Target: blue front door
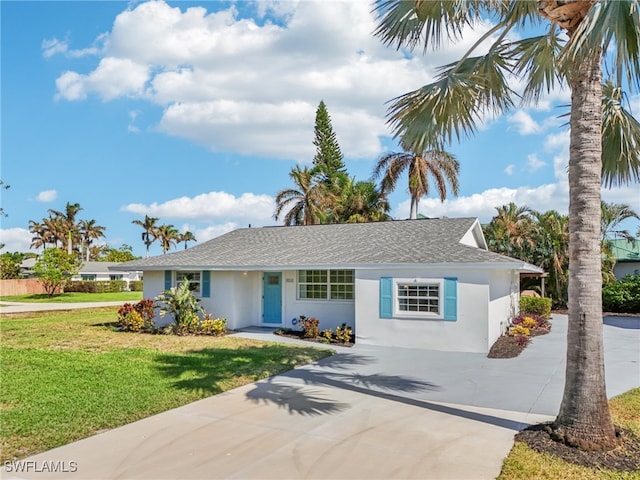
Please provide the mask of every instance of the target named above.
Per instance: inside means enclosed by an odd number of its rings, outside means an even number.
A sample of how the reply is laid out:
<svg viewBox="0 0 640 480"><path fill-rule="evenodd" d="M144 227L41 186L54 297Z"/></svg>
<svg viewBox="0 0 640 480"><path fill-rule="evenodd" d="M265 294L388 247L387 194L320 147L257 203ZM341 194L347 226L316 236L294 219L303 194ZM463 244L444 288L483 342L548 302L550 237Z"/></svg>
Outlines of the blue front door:
<svg viewBox="0 0 640 480"><path fill-rule="evenodd" d="M265 272L263 278L263 324L275 324L280 325L282 322L282 272Z"/></svg>

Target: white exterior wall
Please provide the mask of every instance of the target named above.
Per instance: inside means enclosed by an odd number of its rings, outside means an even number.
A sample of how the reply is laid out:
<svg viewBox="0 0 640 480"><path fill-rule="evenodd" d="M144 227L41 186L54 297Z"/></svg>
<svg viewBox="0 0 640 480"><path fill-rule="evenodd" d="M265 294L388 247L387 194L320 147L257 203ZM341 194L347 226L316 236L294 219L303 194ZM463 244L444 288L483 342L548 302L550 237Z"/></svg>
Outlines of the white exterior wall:
<svg viewBox="0 0 640 480"><path fill-rule="evenodd" d="M260 272L218 271L211 271L210 297L201 299L201 304L207 313L212 314L214 318L226 318L228 328L237 329L259 324L261 316L261 280L262 276Z"/></svg>
<svg viewBox="0 0 640 480"><path fill-rule="evenodd" d="M201 304L207 313L211 313L215 317L222 317L228 320L228 328L237 329L252 326L263 326L262 319L263 306L262 302L263 272L212 271L210 279L210 298L200 298ZM296 328L292 321L302 315L319 318L321 329L335 328L344 322L355 329L355 301L315 300L297 300L297 271L282 271L282 326L288 328ZM164 290L164 271L147 271L144 275L144 298L154 298ZM156 324L165 325L171 322L170 318L156 318ZM280 325L270 324L265 326L273 327Z"/></svg>
<svg viewBox="0 0 640 480"><path fill-rule="evenodd" d="M143 294L143 298L147 299L148 298L152 299L159 295L164 289L164 271L144 271ZM156 315L154 318L155 325L160 326L168 325L173 319L169 316L160 317L156 309Z"/></svg>
<svg viewBox="0 0 640 480"><path fill-rule="evenodd" d="M298 319L301 314L307 317L316 317L319 321L319 328L322 330L331 328L334 329L344 322L355 330L355 302L352 300L339 301L335 300L313 300L307 299L299 300L297 292L297 271L283 271L283 327L290 328L297 328L292 322L293 318Z"/></svg>
<svg viewBox="0 0 640 480"><path fill-rule="evenodd" d="M485 270L460 270L399 269L395 270L356 270L356 343L451 351L488 352L489 336L488 320L490 308L490 272ZM381 277L388 277L410 279L441 279L447 277L457 277L457 321L447 321L440 319L414 318L379 318L379 282ZM503 305L496 295L496 305Z"/></svg>
<svg viewBox="0 0 640 480"><path fill-rule="evenodd" d="M488 337L487 352L496 340L506 329L511 319L518 314L519 282L519 273L515 271L498 270L500 271L492 271L490 275L490 300L488 322Z"/></svg>

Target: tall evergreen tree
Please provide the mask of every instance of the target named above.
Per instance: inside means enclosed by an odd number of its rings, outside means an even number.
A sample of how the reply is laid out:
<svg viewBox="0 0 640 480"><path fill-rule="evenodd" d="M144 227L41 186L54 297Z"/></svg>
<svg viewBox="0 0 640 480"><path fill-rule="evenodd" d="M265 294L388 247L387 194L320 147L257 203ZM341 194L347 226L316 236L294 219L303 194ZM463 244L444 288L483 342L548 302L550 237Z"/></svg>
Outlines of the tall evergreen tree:
<svg viewBox="0 0 640 480"><path fill-rule="evenodd" d="M346 169L341 151L334 131L331 122L331 120L324 101L321 100L316 111L315 126L314 130L315 136L313 143L316 147L316 153L313 159L313 165L319 170L322 177L322 182L326 184L331 184L334 177L337 173L345 173Z"/></svg>

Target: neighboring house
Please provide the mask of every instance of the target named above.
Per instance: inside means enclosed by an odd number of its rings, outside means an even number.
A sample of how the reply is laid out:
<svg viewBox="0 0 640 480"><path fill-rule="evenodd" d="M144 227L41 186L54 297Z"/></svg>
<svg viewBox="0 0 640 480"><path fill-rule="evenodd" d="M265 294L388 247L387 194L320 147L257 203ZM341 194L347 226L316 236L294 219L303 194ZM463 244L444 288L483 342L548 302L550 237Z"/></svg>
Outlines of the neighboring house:
<svg viewBox="0 0 640 480"><path fill-rule="evenodd" d="M487 352L518 309L519 273L542 273L542 269L524 262L488 251L479 222L474 218L391 221L387 222L238 229L187 250L120 264L120 270L144 270L144 298L152 298L187 278L205 310L215 316L228 318L228 328L237 329L252 326L295 328L300 315L319 318L321 329L334 328L343 322L355 328L357 343L457 351Z"/></svg>
<svg viewBox="0 0 640 480"><path fill-rule="evenodd" d="M105 262L89 261L83 263L79 272L70 279L73 281L98 281L123 280L127 282L127 286L131 281L142 280L142 272L129 270L125 271L119 269L118 266L122 264L118 262ZM25 259L21 264L21 268L24 278L34 277L33 267L37 260L34 258Z"/></svg>
<svg viewBox="0 0 640 480"><path fill-rule="evenodd" d="M122 280L126 281L127 285L132 281L142 280L142 271L121 270L119 266L123 264L116 262L85 261L77 275L72 276L72 281L99 281Z"/></svg>
<svg viewBox="0 0 640 480"><path fill-rule="evenodd" d="M631 242L625 239L616 239L611 240L612 246L612 251L613 255L616 259L616 264L614 268L614 273L617 279L621 279L627 275L636 273L640 273L640 240L631 241Z"/></svg>

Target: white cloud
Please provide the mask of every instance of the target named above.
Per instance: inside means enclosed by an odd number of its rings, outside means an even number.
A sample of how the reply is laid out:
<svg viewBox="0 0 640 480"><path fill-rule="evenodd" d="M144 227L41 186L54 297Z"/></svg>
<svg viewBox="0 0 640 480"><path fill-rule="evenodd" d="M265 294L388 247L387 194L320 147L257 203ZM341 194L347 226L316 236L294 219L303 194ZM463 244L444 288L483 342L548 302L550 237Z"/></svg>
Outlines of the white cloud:
<svg viewBox="0 0 640 480"><path fill-rule="evenodd" d="M54 201L57 197L57 191L55 190L46 190L48 191L43 191L38 193L36 197L36 201L46 203Z"/></svg>
<svg viewBox="0 0 640 480"><path fill-rule="evenodd" d="M391 135L385 120L387 101L430 81L436 67L460 57L491 25L484 22L476 32L468 27L459 43L426 55L407 56L405 52L386 47L374 36L375 22L370 2L364 1L261 2L244 8L255 8L258 17L277 18L278 22L266 21L259 23L250 18L240 18L234 6L210 14L204 7L172 7L161 1L147 2L135 5L118 15L110 32L97 40L103 43L102 58L97 68L89 73L66 71L56 81L56 98L79 101L96 94L106 101L125 96L149 101L162 106L164 110L156 129L168 135L185 138L214 150L305 161L313 154L312 133L315 109L321 99L326 103L343 152L347 158L373 158L382 152L382 138ZM128 130L138 132L133 123Z"/></svg>
<svg viewBox="0 0 640 480"><path fill-rule="evenodd" d="M194 234L199 242L197 243L202 243L236 229L241 226L234 222L228 222L223 224L217 224L209 226L205 228L195 229Z"/></svg>
<svg viewBox="0 0 640 480"><path fill-rule="evenodd" d="M538 133L541 131L541 126L527 113L523 110L517 110L515 113L507 117L508 123L513 124L520 135L528 135Z"/></svg>
<svg viewBox="0 0 640 480"><path fill-rule="evenodd" d="M181 197L161 203L155 202L149 205L141 204L129 204L122 207L123 211L162 218L187 219L209 222L217 220L230 218L248 220L246 221L257 220L264 221L272 216L274 209L274 199L267 195L258 195L251 193L245 193L238 197L225 192L210 192L192 197Z"/></svg>
<svg viewBox="0 0 640 480"><path fill-rule="evenodd" d="M511 164L504 169L504 171L505 173L510 176L514 174L515 172L515 165Z"/></svg>
<svg viewBox="0 0 640 480"><path fill-rule="evenodd" d="M62 54L68 52L68 45L66 41L62 41L55 38L53 38L48 40L46 39L42 41L41 45L43 52L43 58L47 59L57 54Z"/></svg>
<svg viewBox="0 0 640 480"><path fill-rule="evenodd" d="M124 96L141 96L144 92L144 88L149 75L147 66L138 64L129 59L124 59L109 57L101 60L97 68L88 75L81 75L74 72L66 72L55 81L58 90L57 97L69 100L80 100L86 98L88 91L96 91L105 101Z"/></svg>
<svg viewBox="0 0 640 480"><path fill-rule="evenodd" d="M21 228L10 228L8 229L0 229L0 243L5 245L2 250L2 252L27 252L29 251L33 235L28 230Z"/></svg>
<svg viewBox="0 0 640 480"><path fill-rule="evenodd" d="M530 154L527 158L527 167L530 172L534 172L538 170L546 165L546 163L538 158L536 154Z"/></svg>
<svg viewBox="0 0 640 480"><path fill-rule="evenodd" d="M419 204L419 212L429 217L478 217L481 222L488 222L494 215L497 207L513 202L521 206L527 206L538 211L557 210L563 213L567 213L568 203L568 189L566 184L559 183L555 184L547 184L536 187L520 187L515 189L506 187L489 189L482 192L468 196L462 196L442 202L438 199L432 198L422 198ZM395 215L399 218L407 218L409 214L410 199L399 204Z"/></svg>

